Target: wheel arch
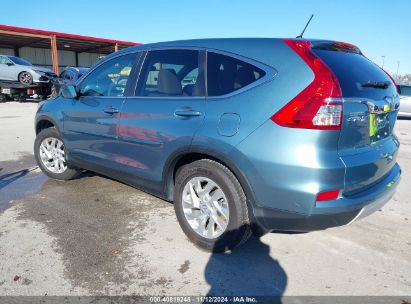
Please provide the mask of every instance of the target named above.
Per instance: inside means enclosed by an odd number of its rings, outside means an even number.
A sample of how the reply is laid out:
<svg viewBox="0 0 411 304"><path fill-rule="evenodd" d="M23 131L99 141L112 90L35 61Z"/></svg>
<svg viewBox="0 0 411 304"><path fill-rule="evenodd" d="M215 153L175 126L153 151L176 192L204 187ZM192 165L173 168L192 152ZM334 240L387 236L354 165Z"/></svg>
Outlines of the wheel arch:
<svg viewBox="0 0 411 304"><path fill-rule="evenodd" d="M178 152L171 157L170 157L166 164L163 174L164 186L164 191L166 199L173 201L175 176L178 169L187 164L200 159L210 159L222 164L230 170L238 180L246 195L248 203L254 204L254 194L250 185L247 179L237 165L227 157L219 153L207 149L199 148L192 149Z"/></svg>
<svg viewBox="0 0 411 304"><path fill-rule="evenodd" d="M51 118L47 116L41 116L36 119L35 129L36 135L40 133L42 130L53 127L57 129L57 131L61 134L57 123Z"/></svg>

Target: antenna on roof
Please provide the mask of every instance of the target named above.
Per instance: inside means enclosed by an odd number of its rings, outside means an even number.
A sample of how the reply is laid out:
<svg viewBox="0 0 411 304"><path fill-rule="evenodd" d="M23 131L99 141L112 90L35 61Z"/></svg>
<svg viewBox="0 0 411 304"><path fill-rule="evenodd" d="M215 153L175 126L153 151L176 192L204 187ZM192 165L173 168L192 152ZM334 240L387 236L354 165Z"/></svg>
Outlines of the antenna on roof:
<svg viewBox="0 0 411 304"><path fill-rule="evenodd" d="M312 14L304 28L300 35L295 38L302 38L304 33L311 21L314 16L314 14Z"/></svg>

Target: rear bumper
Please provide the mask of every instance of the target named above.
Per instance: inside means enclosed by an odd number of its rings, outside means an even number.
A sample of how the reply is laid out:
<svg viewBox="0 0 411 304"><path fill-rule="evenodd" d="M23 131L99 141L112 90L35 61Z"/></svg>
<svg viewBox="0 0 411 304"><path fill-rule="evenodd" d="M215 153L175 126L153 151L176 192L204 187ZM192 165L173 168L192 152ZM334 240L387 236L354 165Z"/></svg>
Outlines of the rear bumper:
<svg viewBox="0 0 411 304"><path fill-rule="evenodd" d="M383 180L366 191L351 197L342 197L335 200L318 203L312 210L310 214L302 214L289 212L270 208L258 207L254 208L253 213L258 225L267 230L292 231L297 231L304 232L320 230L338 226L346 225L365 217L380 209L392 198L399 183L401 174L401 169L397 163Z"/></svg>

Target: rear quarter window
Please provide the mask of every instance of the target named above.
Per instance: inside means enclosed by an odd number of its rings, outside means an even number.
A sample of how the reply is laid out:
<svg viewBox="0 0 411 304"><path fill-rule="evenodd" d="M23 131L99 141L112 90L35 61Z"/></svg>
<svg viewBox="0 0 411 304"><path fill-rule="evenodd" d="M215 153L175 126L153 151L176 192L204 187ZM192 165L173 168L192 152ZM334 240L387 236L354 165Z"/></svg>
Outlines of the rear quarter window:
<svg viewBox="0 0 411 304"><path fill-rule="evenodd" d="M375 64L361 54L325 50L313 49L314 53L328 65L337 77L341 87L342 93L344 97L362 97L376 100L380 100L387 96L391 96L396 93L396 89L393 84L386 89L367 87L362 87L363 84L369 82L379 82L392 81L385 72Z"/></svg>
<svg viewBox="0 0 411 304"><path fill-rule="evenodd" d="M225 55L212 52L207 52L207 80L208 96L219 96L231 93L251 84L260 79L266 74L263 70L251 64L235 58Z"/></svg>

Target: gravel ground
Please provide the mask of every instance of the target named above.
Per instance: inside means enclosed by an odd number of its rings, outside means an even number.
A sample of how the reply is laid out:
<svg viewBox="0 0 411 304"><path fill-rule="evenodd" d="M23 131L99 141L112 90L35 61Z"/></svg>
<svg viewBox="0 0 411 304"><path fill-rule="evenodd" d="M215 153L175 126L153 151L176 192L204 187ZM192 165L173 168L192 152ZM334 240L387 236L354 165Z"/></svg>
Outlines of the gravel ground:
<svg viewBox="0 0 411 304"><path fill-rule="evenodd" d="M0 295L204 295L208 294L243 295L368 295L411 296L411 189L411 120L398 120L396 131L402 143L398 160L403 170L403 178L395 196L381 211L349 226L304 234L269 234L259 239L254 238L244 246L228 254L212 254L201 251L189 242L179 227L171 204L138 190L108 178L91 173L84 174L76 180L61 182L49 179L37 169L31 152L34 138L33 123L36 104L0 103L0 259Z"/></svg>

